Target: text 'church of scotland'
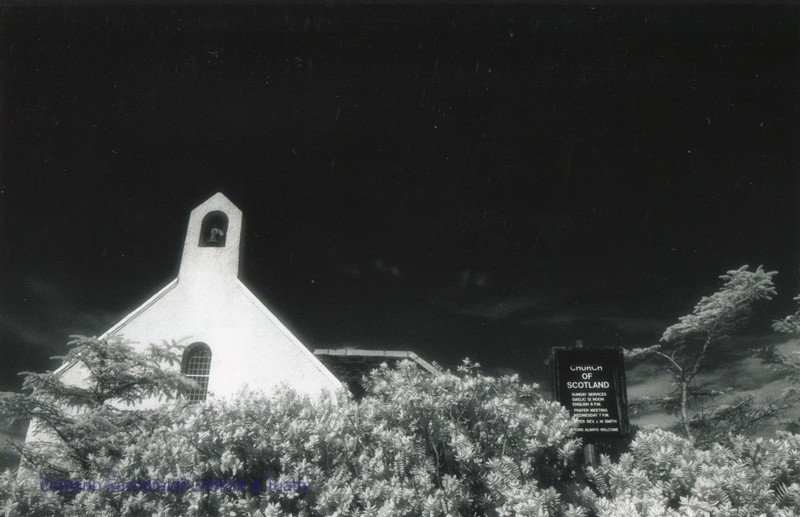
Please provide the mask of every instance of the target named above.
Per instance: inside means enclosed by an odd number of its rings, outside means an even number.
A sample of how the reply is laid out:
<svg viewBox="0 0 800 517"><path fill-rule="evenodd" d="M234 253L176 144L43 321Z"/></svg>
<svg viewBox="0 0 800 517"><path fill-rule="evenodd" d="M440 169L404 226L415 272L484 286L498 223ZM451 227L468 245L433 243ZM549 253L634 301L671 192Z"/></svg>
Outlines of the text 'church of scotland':
<svg viewBox="0 0 800 517"><path fill-rule="evenodd" d="M424 370L433 371L432 367L412 352L361 350L318 350L313 354L274 316L238 278L243 216L241 211L220 192L191 211L178 277L106 332L102 337L122 337L143 352L152 343L175 340L185 345L181 367L183 373L197 381L201 388L187 395L190 400L204 401L209 393L217 397L232 396L244 388L267 393L283 383L300 393L315 396L322 392L334 392L345 385L358 396L363 389L359 383L362 376L381 363L410 359ZM87 371L78 363L67 363L56 371L66 384L81 385L86 383ZM149 400L144 406L157 403Z"/></svg>

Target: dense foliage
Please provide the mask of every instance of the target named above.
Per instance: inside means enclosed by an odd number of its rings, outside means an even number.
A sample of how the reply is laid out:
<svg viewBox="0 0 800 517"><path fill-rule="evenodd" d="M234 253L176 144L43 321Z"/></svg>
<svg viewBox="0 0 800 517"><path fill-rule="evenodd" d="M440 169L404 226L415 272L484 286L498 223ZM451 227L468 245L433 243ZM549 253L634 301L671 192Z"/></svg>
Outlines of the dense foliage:
<svg viewBox="0 0 800 517"><path fill-rule="evenodd" d="M370 378L366 395L359 403L344 394L311 400L285 388L268 397L247 391L232 399L192 405L174 402L157 411L116 408L105 421L99 409L110 405L85 406L83 415L71 415L76 427L84 419L87 432L66 434L57 445L72 453L43 460L37 455L28 456L29 468L18 476L9 472L0 477L0 512L6 515L381 515L552 515L556 516L717 515L800 515L800 435L784 434L773 440L734 439L704 450L692 442L665 431L640 432L617 462L603 456L597 468L583 468L579 460L580 443L573 434L575 421L558 405L544 399L534 386L524 385L512 376L497 378L481 375L475 366L466 361L457 373L428 374L410 363L378 369ZM107 361L103 348L116 346L102 341L92 341L97 357ZM119 360L137 356L131 349L117 348ZM48 394L59 394L58 379L50 378ZM159 368L160 361L153 357L146 368ZM130 369L129 385L135 385L136 369ZM114 428L101 426L102 421L114 422ZM174 381L162 372L164 382L169 385ZM76 451L84 451L81 461L75 459Z"/></svg>
<svg viewBox="0 0 800 517"><path fill-rule="evenodd" d="M707 450L698 449L689 440L665 431L641 433L617 463L612 463L605 456L597 468L588 468L588 477L594 490L584 489L587 507L601 516L685 516L709 515L718 516L800 516L800 436L786 433L772 440L735 438L729 446L717 444Z"/></svg>

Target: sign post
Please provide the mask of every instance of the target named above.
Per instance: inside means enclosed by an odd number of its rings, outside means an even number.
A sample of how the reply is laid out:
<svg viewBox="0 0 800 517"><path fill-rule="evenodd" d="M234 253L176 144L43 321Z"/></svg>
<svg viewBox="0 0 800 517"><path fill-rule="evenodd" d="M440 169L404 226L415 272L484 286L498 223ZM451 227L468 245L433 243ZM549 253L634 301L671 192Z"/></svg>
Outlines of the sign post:
<svg viewBox="0 0 800 517"><path fill-rule="evenodd" d="M579 422L577 432L587 445L587 463L594 465L595 461L592 445L605 439L619 438L628 435L629 429L624 362L622 348L569 348L557 347L552 349L550 362L552 367L554 399L560 403L573 415L577 417Z"/></svg>

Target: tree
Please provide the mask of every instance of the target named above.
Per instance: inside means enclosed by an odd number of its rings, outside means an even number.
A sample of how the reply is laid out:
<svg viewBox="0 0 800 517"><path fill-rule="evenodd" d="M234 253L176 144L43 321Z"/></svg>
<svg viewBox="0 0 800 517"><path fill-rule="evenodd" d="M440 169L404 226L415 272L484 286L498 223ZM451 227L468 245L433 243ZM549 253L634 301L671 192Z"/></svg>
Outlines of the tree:
<svg viewBox="0 0 800 517"><path fill-rule="evenodd" d="M33 428L32 439L19 449L22 468L40 476L75 476L80 480L97 468L95 462L102 458L121 458L132 433L154 428L162 423L164 416L162 412L131 409L133 405L149 398L170 399L175 397L179 390L194 387L194 382L181 375L177 369L163 368L164 364L173 365L179 360L177 343L151 345L146 353L136 352L132 346L118 338L99 339L95 337L72 336L68 355L55 357L86 371L86 383L81 386L64 383L61 375L52 372L40 373L24 372L23 393L0 393L0 413L7 418L29 421Z"/></svg>
<svg viewBox="0 0 800 517"><path fill-rule="evenodd" d="M795 383L800 383L800 350L795 350L789 355L784 354L779 351L773 346L769 346L761 351L760 355L765 362L779 368L786 373L788 378ZM796 338L800 338L800 307L795 312L796 313L787 316L783 319L774 321L772 327L776 331ZM800 295L793 299L800 303Z"/></svg>
<svg viewBox="0 0 800 517"><path fill-rule="evenodd" d="M730 337L749 317L754 306L758 301L771 299L776 293L772 279L778 272L765 272L761 265L754 271L750 271L748 266L744 265L721 276L724 286L710 296L702 297L691 314L680 317L678 323L668 327L660 339L660 343L646 348L631 350L630 356L653 354L662 359L675 387L675 393L669 400L674 402L679 412L684 435L691 440L692 435L689 411L690 399L693 395L692 384L710 352Z"/></svg>

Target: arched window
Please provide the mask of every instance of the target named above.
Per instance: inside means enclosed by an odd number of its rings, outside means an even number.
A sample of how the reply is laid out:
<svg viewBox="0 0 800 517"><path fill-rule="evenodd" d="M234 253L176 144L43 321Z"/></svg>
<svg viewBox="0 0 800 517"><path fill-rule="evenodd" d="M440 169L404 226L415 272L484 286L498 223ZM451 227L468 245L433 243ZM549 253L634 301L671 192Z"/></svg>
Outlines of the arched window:
<svg viewBox="0 0 800 517"><path fill-rule="evenodd" d="M199 247L224 247L226 240L228 224L228 218L226 214L220 211L212 211L205 215L202 221L200 234Z"/></svg>
<svg viewBox="0 0 800 517"><path fill-rule="evenodd" d="M191 344L184 352L182 363L182 373L187 377L196 381L200 386L196 389L189 390L185 395L188 401L205 401L207 395L211 360L211 349L204 343L198 343Z"/></svg>

